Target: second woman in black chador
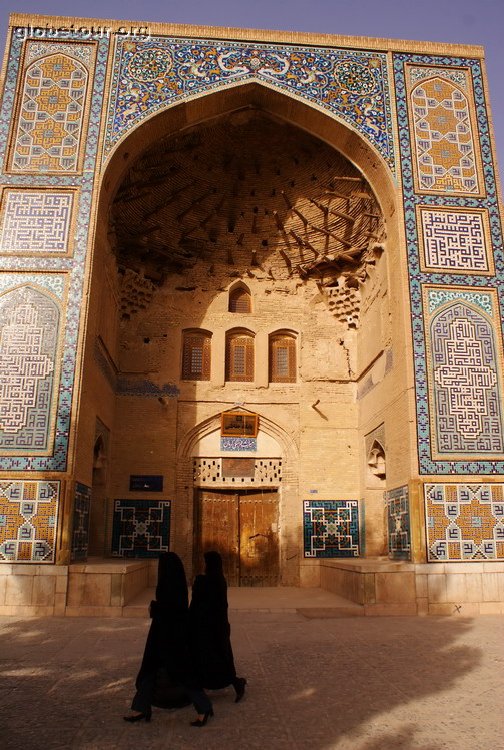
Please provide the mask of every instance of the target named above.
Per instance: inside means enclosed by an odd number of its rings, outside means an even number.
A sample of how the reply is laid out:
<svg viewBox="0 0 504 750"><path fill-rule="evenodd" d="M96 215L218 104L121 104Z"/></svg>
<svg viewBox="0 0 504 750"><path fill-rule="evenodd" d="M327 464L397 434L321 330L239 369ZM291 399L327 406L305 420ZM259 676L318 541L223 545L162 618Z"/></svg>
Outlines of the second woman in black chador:
<svg viewBox="0 0 504 750"><path fill-rule="evenodd" d="M196 576L192 590L192 597L189 612L194 647L202 673L203 686L207 689L220 689L233 684L236 695L235 702L240 701L245 691L246 680L236 675L232 648L230 640L230 625L228 619L227 583L224 576L221 556L216 550L204 553L205 565L205 574Z"/></svg>
<svg viewBox="0 0 504 750"><path fill-rule="evenodd" d="M131 723L142 720L151 721L151 707L155 702L156 682L161 671L171 684L174 695L179 691L178 699L184 704L184 693L190 698L198 715L192 726L204 726L213 712L211 702L202 688L202 678L190 642L188 608L188 591L184 567L179 557L173 551L160 554L158 569L158 580L155 600L151 602L150 612L152 620L145 647L142 663L135 684L137 690L132 702L131 708L134 713L123 718Z"/></svg>

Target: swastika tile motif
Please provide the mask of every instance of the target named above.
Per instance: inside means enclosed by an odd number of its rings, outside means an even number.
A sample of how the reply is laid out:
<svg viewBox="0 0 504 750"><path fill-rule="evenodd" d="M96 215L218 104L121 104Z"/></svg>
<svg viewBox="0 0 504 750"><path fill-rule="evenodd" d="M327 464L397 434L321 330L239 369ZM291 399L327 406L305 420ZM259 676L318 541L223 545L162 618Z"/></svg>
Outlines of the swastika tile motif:
<svg viewBox="0 0 504 750"><path fill-rule="evenodd" d="M54 420L55 384L58 380L57 356L60 322L59 304L42 291L29 286L24 286L0 295L0 448L3 454L32 453L45 455L50 452L54 436Z"/></svg>
<svg viewBox="0 0 504 750"><path fill-rule="evenodd" d="M360 553L359 514L358 502L354 500L340 501L304 501L304 516L303 520L304 536L304 558L325 558L358 557Z"/></svg>
<svg viewBox="0 0 504 750"><path fill-rule="evenodd" d="M90 512L91 492L91 488L87 486L77 482L75 487L73 519L71 561L86 561L88 554Z"/></svg>
<svg viewBox="0 0 504 750"><path fill-rule="evenodd" d="M114 500L114 509L112 543L112 554L121 557L136 557L140 558L157 557L159 553L169 550L171 501L167 500L148 500Z"/></svg>
<svg viewBox="0 0 504 750"><path fill-rule="evenodd" d="M386 497L388 529L388 552L389 558L394 559L411 560L411 542L410 523L409 498L408 487L404 486L387 492Z"/></svg>
<svg viewBox="0 0 504 750"><path fill-rule="evenodd" d="M428 561L450 561L479 562L486 560L504 560L504 484L426 484L424 488L427 537Z"/></svg>
<svg viewBox="0 0 504 750"><path fill-rule="evenodd" d="M463 297L456 298L457 293L452 290L453 300L443 305L438 289L426 288L426 314L431 316L426 328L430 386L429 390L432 432L435 437L439 454L470 454L501 453L504 449L504 428L499 385L502 381L502 351L496 345L493 323L482 311L480 305L470 301L471 292L466 291ZM481 303L481 299L475 299L476 303ZM487 295L490 302L493 295Z"/></svg>
<svg viewBox="0 0 504 750"><path fill-rule="evenodd" d="M430 208L421 207L420 212L420 226L423 242L422 269L430 271L448 271L454 273L487 273L493 269L493 262L490 266L486 243L486 235L489 230L485 212L480 211L458 210L451 208Z"/></svg>
<svg viewBox="0 0 504 750"><path fill-rule="evenodd" d="M148 115L184 99L232 84L257 80L294 96L307 99L349 123L374 145L393 170L394 166L393 136L391 128L390 97L385 53L282 45L253 44L237 42L176 39L165 37L137 40L117 38L112 83L112 92L104 150L107 155L119 138Z"/></svg>
<svg viewBox="0 0 504 750"><path fill-rule="evenodd" d="M60 486L59 481L0 480L0 562L16 562L53 563L55 556L55 539L58 513Z"/></svg>
<svg viewBox="0 0 504 750"><path fill-rule="evenodd" d="M454 82L452 76L446 76L443 71L438 70L435 76L418 81L417 68L410 69L410 102L415 151L415 168L419 192L429 192L479 194L479 186L473 130L470 115L468 83L466 78L463 85ZM457 71L458 76L466 75L464 71Z"/></svg>
<svg viewBox="0 0 504 750"><path fill-rule="evenodd" d="M5 190L1 221L0 252L8 254L45 253L67 253L73 199L73 193L52 191L42 192Z"/></svg>
<svg viewBox="0 0 504 750"><path fill-rule="evenodd" d="M65 45L65 51L59 50L53 42L47 49L42 42L31 43L27 42L20 107L15 128L15 135L10 162L11 171L19 172L76 173L79 169L79 159L89 79L89 68L76 57L89 57L91 46L85 45L83 51L77 44L72 51L79 54L69 55L68 51L73 45ZM37 50L42 57L35 58Z"/></svg>

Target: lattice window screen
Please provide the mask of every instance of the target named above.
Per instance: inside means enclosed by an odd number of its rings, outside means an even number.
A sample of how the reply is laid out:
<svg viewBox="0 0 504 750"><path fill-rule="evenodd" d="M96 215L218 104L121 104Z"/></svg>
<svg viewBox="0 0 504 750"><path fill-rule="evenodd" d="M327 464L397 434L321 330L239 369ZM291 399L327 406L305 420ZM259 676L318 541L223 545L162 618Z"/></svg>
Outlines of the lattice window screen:
<svg viewBox="0 0 504 750"><path fill-rule="evenodd" d="M182 380L197 380L201 381L210 379L211 349L211 338L209 334L193 332L184 334L183 347Z"/></svg>
<svg viewBox="0 0 504 750"><path fill-rule="evenodd" d="M249 292L245 289L240 287L232 291L229 297L229 312L240 313L251 313L251 297Z"/></svg>
<svg viewBox="0 0 504 750"><path fill-rule="evenodd" d="M270 382L277 383L290 383L296 381L296 341L294 337L289 335L277 335L270 338L270 350L269 354L270 364Z"/></svg>
<svg viewBox="0 0 504 750"><path fill-rule="evenodd" d="M226 380L233 382L250 382L254 380L254 339L251 335L245 334L235 334L229 336L226 343Z"/></svg>

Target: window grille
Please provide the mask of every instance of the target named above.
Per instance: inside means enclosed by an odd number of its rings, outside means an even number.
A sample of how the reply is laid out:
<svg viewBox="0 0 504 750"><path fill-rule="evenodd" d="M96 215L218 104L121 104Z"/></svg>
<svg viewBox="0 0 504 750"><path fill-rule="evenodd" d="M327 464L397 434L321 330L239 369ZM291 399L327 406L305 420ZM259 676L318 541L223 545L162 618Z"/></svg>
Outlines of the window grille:
<svg viewBox="0 0 504 750"><path fill-rule="evenodd" d="M251 313L251 297L249 292L245 288L239 287L231 291L229 298L229 312L238 313Z"/></svg>
<svg viewBox="0 0 504 750"><path fill-rule="evenodd" d="M269 357L270 363L270 382L275 383L289 383L296 382L296 339L291 335L285 334L275 335L270 337Z"/></svg>
<svg viewBox="0 0 504 750"><path fill-rule="evenodd" d="M254 379L254 339L251 335L239 333L241 334L232 334L228 336L226 344L226 380L233 382L252 382Z"/></svg>
<svg viewBox="0 0 504 750"><path fill-rule="evenodd" d="M211 339L210 335L202 332L190 332L184 334L183 343L182 374L182 379L187 380L208 381L210 377L211 349Z"/></svg>

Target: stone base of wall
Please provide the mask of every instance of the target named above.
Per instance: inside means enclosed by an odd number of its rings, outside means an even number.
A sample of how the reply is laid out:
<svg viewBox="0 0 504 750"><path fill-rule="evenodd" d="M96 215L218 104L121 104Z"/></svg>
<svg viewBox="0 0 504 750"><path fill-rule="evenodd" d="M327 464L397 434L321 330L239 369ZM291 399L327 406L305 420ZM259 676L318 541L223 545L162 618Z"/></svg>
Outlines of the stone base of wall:
<svg viewBox="0 0 504 750"><path fill-rule="evenodd" d="M157 561L145 560L98 560L94 562L72 564L68 566L43 565L7 564L0 566L0 615L35 616L121 616L123 608L146 588L155 586L157 574Z"/></svg>
<svg viewBox="0 0 504 750"><path fill-rule="evenodd" d="M439 563L421 564L391 561L385 558L360 560L325 560L311 561L303 571L301 579L304 586L317 585L363 606L367 615L453 615L471 616L483 614L504 614L504 562Z"/></svg>

